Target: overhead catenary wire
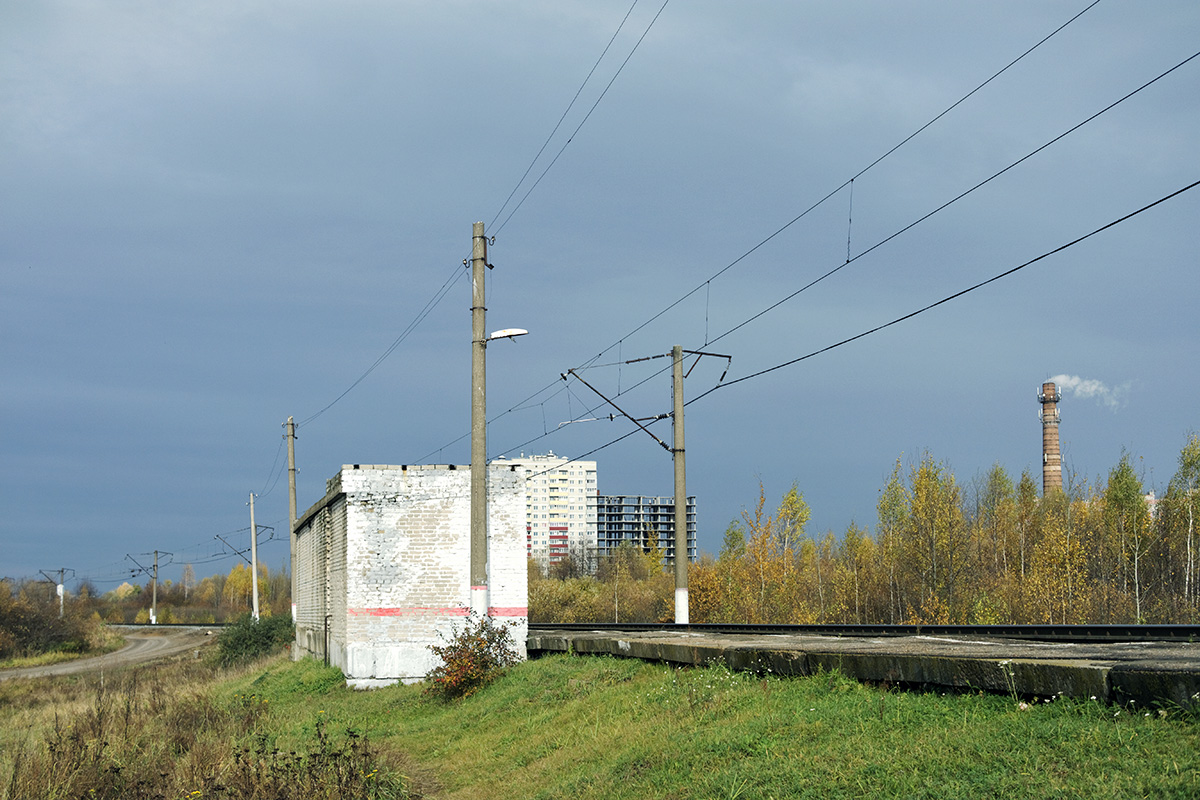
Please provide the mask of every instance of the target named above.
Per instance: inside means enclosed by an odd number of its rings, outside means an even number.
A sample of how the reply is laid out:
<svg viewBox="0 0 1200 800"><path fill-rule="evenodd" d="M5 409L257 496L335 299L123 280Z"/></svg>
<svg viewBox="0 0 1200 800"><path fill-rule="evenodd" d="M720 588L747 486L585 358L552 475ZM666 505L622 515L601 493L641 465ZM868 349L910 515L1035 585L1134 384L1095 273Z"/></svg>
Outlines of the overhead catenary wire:
<svg viewBox="0 0 1200 800"><path fill-rule="evenodd" d="M829 270L798 289L710 340L706 337L706 345L714 343L756 320L787 302L854 262L908 231L1006 173L1064 138L1137 94L1153 85L1193 60L1200 56L1200 51L1181 61L1117 99L1023 156L966 190L877 242L854 257L848 257L847 261ZM662 369L630 387L622 392L618 392L617 396L637 388L658 375L666 371L670 367ZM652 319L630 332L627 336L632 335L654 319ZM594 360L609 350L611 346L592 359ZM836 193L836 191L819 201L823 202ZM592 363L589 367L609 366ZM719 384L713 389L718 388L722 385L730 385L734 382ZM852 185L853 178L842 186ZM863 169L856 177L860 176L867 170ZM670 306L659 314L663 313L674 306ZM707 283L694 289L693 293ZM784 229L780 228L772 237ZM714 276L720 275L723 269ZM685 295L678 303L689 295ZM619 342L625 341L623 337ZM878 163L880 159L872 163ZM813 205L809 210L817 206ZM892 153L897 148L893 148Z"/></svg>
<svg viewBox="0 0 1200 800"><path fill-rule="evenodd" d="M1175 64L1082 120L1046 142L964 191L885 237L853 257L848 258L845 262L834 267L777 301L735 325L716 337L708 341L706 335L706 345L719 341L793 299L827 278L900 236L1008 172L1038 154L1057 143L1079 129L1148 88L1152 86L1200 56L1200 50ZM618 392L617 396L637 388L659 374L670 368L664 368L622 392ZM708 394L717 389L734 384L745 378L736 381L720 382L703 394ZM618 342L592 358L590 362L595 362L601 355L625 340L623 336ZM632 335L650 322L647 321L626 336ZM542 436L534 438L534 442L555 432L551 431ZM905 318L888 323L893 325ZM856 338L866 335L875 331L869 331ZM671 308L674 304L663 311L660 315ZM805 358L818 354L813 353ZM697 287L692 293L696 291L701 287ZM827 199L832 193L822 200ZM501 452L512 452L507 450Z"/></svg>
<svg viewBox="0 0 1200 800"><path fill-rule="evenodd" d="M160 570L179 565L199 565L219 562L238 557L238 549L227 544L222 537L229 537L246 534L251 530L247 527L222 531L208 539L178 548L172 553L159 551L160 556L166 555L166 559L159 564ZM141 571L139 567L129 567L128 558L124 560L79 571L76 577L78 583L106 584L127 581ZM257 525L259 532L267 534L266 538L260 538L259 546L287 541L275 536L275 526L284 524L287 520L273 520L270 525L262 524ZM132 554L139 556L151 556L152 552Z"/></svg>
<svg viewBox="0 0 1200 800"><path fill-rule="evenodd" d="M1055 248L995 275L906 314L847 338L800 356L718 385L688 401L688 406L721 388L725 388L760 377L841 347L903 322L968 294L1064 251L1193 189L1200 184L1199 179L1152 202L1096 228L1089 232Z"/></svg>
<svg viewBox="0 0 1200 800"><path fill-rule="evenodd" d="M614 342L574 368L578 370L600 365L595 363L607 353L690 298L703 288L711 292L711 283L742 262L821 206L924 132L1079 19L1101 1L1094 0L1087 5L934 116L833 189L690 290L636 326ZM552 380L508 410L488 420L490 424L558 385L558 380ZM469 432L430 452L436 453L467 438ZM708 311L706 303L706 324L705 346L718 340L708 338ZM641 385L643 381L626 390L618 392L618 396ZM848 250L847 264L853 262ZM541 438L556 432L552 430ZM726 331L722 336L727 335L733 331ZM824 274L818 281L829 276Z"/></svg>
<svg viewBox="0 0 1200 800"><path fill-rule="evenodd" d="M707 397L720 389L756 379L836 349L884 330L969 294L1071 248L1200 186L1199 179L1158 199L1144 205L1042 254L901 316L808 353L729 381L723 381L686 402L684 406L689 406ZM575 457L566 459L565 463L575 463L616 444L646 428L639 426L603 444ZM557 464L552 468L532 473L528 477L536 477L561 467ZM671 415L661 415L649 421L651 425Z"/></svg>
<svg viewBox="0 0 1200 800"><path fill-rule="evenodd" d="M803 355L733 380L721 383L687 401L684 406L689 406L704 399L718 390L755 379L831 351L891 327L977 290L1064 251L1189 191L1200 185L1199 180L1189 184L1047 252L925 306L865 331ZM567 461L571 463L579 461L617 444L639 432L636 427L624 434Z"/></svg>
<svg viewBox="0 0 1200 800"><path fill-rule="evenodd" d="M886 236L856 255L837 265L785 296L747 318L710 340L706 337L706 346L717 342L773 311L848 266L904 234L1020 165L1173 73L1200 56L1199 50L1098 110L999 170L914 220ZM601 366L594 363L604 353L621 344L627 336L631 336L646 325L648 321L602 351L576 370ZM618 397L635 389L670 368L666 367L618 393ZM557 428L527 442L524 446L555 433ZM735 381L717 384L710 392L721 386L732 385ZM674 304L658 314L666 313ZM765 241L754 247L748 253L762 245ZM693 293L706 284L700 284ZM772 237L783 231L782 227ZM500 452L508 453L511 449Z"/></svg>
<svg viewBox="0 0 1200 800"><path fill-rule="evenodd" d="M1025 162L1174 72L1200 56L1200 50L1127 93L991 175L890 234L843 263L836 266L714 338L711 343L717 342L782 305L853 263L883 246Z"/></svg>
<svg viewBox="0 0 1200 800"><path fill-rule="evenodd" d="M874 251L959 201L1038 154L1159 81L1200 56L1199 51L1157 75L1069 128L971 187L885 237L853 257L848 256L845 262L832 268L803 286L735 325L711 340L706 336L706 345L717 342L774 310L852 263ZM630 392L670 368L664 368L625 390ZM625 336L630 336L658 317L654 317ZM766 241L765 239L745 254L743 258ZM612 347L612 345L592 359L593 361ZM694 289L692 293L709 284L707 282ZM837 192L835 191L821 200L822 203ZM712 277L717 277L729 267L727 266ZM852 185L853 178L842 186ZM783 231L781 227L772 237ZM669 306L660 315L673 307ZM590 367L602 366L594 363ZM679 300L676 304L691 294ZM813 205L809 211L817 206ZM863 174L864 170L857 175Z"/></svg>
<svg viewBox="0 0 1200 800"><path fill-rule="evenodd" d="M766 245L842 191L856 179L861 177L888 158L955 109L1069 26L1098 4L1101 0L1094 0L1089 4L939 113L829 192L782 225L692 289L635 327L617 341L622 341L637 333L670 311ZM594 361L616 346L614 342L588 361Z"/></svg>

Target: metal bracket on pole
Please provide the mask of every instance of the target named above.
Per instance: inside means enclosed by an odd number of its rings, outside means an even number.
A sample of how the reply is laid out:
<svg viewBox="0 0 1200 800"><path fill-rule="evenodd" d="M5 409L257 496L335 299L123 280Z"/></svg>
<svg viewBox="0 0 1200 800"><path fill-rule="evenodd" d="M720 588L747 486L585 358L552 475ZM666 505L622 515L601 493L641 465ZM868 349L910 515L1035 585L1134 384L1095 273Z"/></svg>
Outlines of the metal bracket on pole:
<svg viewBox="0 0 1200 800"><path fill-rule="evenodd" d="M218 534L213 538L216 538L223 542L232 552L240 557L249 565L251 564L250 559L246 558L245 553L246 551L239 550L233 545L228 542L225 538Z"/></svg>
<svg viewBox="0 0 1200 800"><path fill-rule="evenodd" d="M662 447L669 452L673 449L666 443L652 432L637 419L630 415L618 406L611 400L585 380L572 368L567 372L574 377L599 396L623 416L631 421L650 436ZM665 415L660 415L652 419L663 419ZM560 376L566 381L566 372Z"/></svg>

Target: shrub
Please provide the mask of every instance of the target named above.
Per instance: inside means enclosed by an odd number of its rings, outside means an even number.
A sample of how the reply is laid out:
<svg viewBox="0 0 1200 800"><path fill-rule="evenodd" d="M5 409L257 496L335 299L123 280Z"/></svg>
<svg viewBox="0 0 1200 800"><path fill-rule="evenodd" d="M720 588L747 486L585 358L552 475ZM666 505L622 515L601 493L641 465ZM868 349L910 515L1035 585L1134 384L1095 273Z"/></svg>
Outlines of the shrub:
<svg viewBox="0 0 1200 800"><path fill-rule="evenodd" d="M446 700L469 696L504 674L505 670L519 661L511 631L514 623L496 623L489 617L475 617L472 613L467 619L462 628L454 632L444 645L430 645L429 649L444 662L425 675L428 683L424 693Z"/></svg>
<svg viewBox="0 0 1200 800"><path fill-rule="evenodd" d="M294 625L290 617L285 615L267 616L255 621L252 615L248 613L243 615L221 632L217 639L217 659L220 666L229 666L273 653L294 641L295 635Z"/></svg>
<svg viewBox="0 0 1200 800"><path fill-rule="evenodd" d="M77 609L69 609L65 617L59 618L58 601L46 602L32 598L28 585L14 595L12 584L4 580L0 585L0 660L21 656L27 656L50 652L82 653L88 651L91 641L98 636L99 627L87 614Z"/></svg>

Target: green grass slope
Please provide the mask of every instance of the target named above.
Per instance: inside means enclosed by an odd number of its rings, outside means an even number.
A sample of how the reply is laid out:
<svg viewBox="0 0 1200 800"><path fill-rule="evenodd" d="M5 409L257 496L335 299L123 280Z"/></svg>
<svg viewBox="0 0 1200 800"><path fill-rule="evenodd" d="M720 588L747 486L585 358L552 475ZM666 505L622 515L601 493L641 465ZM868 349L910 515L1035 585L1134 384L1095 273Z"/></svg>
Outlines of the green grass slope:
<svg viewBox="0 0 1200 800"><path fill-rule="evenodd" d="M252 694L272 709L264 723L281 749L312 736L318 721L330 731L364 735L391 754L393 768L404 772L415 795L455 798L639 798L932 797L1200 797L1200 729L1195 708L1145 709L1057 699L1022 705L1012 698L972 694L911 693L861 685L834 673L800 680L733 674L721 668L677 670L661 665L609 658L557 656L522 664L497 683L462 701L445 703L424 696L419 685L357 693L341 686L340 673L313 662L281 663L218 687L225 700Z"/></svg>

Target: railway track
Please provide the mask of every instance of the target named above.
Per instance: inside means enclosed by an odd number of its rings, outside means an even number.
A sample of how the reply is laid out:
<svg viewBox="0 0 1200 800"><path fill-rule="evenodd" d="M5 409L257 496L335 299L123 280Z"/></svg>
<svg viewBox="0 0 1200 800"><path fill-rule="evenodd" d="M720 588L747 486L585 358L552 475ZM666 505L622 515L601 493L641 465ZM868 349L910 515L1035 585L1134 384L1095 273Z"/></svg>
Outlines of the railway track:
<svg viewBox="0 0 1200 800"><path fill-rule="evenodd" d="M737 635L807 635L837 637L867 637L956 636L1062 642L1185 642L1200 643L1200 625L866 625L858 624L822 625L702 624L678 625L671 623L530 623L529 629L541 631L587 631L688 632Z"/></svg>

